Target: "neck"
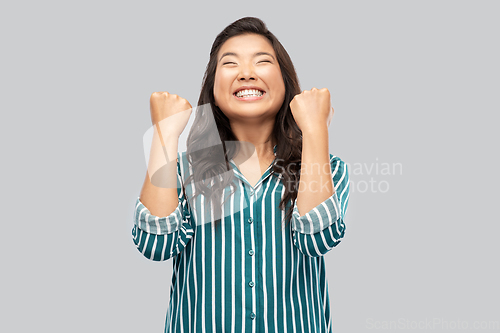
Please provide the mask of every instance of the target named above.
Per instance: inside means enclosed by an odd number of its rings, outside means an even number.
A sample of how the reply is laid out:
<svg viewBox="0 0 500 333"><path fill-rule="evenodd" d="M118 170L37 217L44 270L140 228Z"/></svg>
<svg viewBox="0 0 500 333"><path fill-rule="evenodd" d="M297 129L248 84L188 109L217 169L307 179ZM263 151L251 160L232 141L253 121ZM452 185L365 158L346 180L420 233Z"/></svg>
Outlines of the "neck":
<svg viewBox="0 0 500 333"><path fill-rule="evenodd" d="M248 122L244 124L236 122L231 122L231 128L236 137L239 142L239 148L238 155L248 158L255 155L258 159L268 159L272 156L274 156L273 148L276 143L272 134L274 126L274 118L273 121L258 124L249 124Z"/></svg>

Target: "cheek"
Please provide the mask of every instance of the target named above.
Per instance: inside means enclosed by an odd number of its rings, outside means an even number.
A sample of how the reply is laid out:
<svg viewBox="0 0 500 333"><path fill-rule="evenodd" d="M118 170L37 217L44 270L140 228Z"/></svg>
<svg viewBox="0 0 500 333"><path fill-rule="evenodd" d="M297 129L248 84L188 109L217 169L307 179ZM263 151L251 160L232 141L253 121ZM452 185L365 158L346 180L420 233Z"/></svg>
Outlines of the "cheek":
<svg viewBox="0 0 500 333"><path fill-rule="evenodd" d="M280 71L275 69L272 69L267 72L265 76L266 76L268 82L272 83L273 87L276 89L284 90L284 84L282 76Z"/></svg>
<svg viewBox="0 0 500 333"><path fill-rule="evenodd" d="M228 91L229 91L230 85L229 77L227 76L222 73L217 75L216 74L214 81L214 96L216 93L221 94L222 94Z"/></svg>
<svg viewBox="0 0 500 333"><path fill-rule="evenodd" d="M213 91L214 97L216 101L220 100L221 96L222 96L222 88L220 82L219 82L216 80L215 79Z"/></svg>

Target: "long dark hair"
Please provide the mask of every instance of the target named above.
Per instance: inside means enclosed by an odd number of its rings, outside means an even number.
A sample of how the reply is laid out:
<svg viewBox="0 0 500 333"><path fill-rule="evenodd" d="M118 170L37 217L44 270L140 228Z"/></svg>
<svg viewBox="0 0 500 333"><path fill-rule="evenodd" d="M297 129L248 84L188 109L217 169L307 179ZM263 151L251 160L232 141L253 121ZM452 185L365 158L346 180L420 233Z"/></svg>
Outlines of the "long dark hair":
<svg viewBox="0 0 500 333"><path fill-rule="evenodd" d="M301 92L297 75L293 64L287 52L280 42L267 28L263 21L254 17L244 17L228 25L216 38L212 46L209 59L203 79L198 105L194 122L187 139L187 158L194 172L186 179L186 183L194 181L196 190L190 200L200 194L205 195L205 201L210 198L209 202L221 203L221 193L228 185L233 188L233 194L236 187L232 180L234 175L228 161L237 154L239 147L237 140L230 126L229 120L221 110L216 106L213 92L217 63L217 54L224 42L232 37L250 33L261 35L270 41L277 57L285 87L285 94L283 103L276 116L272 137L273 141L277 143L275 163L271 169L272 176L281 175L285 190L278 208L285 210L287 202L293 203L297 196L298 185L300 178L300 170L302 146L302 133L293 118L289 105L294 96ZM221 205L214 203L213 207L216 217L215 228L220 221ZM213 177L219 177L220 181L214 182L210 190L205 181ZM293 207L292 203L286 213L285 220L289 223L291 219ZM207 142L222 142L218 145L207 147ZM212 118L216 124L209 124Z"/></svg>

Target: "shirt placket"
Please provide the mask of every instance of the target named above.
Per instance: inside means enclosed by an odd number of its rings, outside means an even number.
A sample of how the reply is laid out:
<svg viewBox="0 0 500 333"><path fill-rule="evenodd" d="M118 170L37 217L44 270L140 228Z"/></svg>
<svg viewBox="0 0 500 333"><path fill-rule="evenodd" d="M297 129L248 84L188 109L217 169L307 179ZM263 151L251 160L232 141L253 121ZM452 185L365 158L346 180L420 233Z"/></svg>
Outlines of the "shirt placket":
<svg viewBox="0 0 500 333"><path fill-rule="evenodd" d="M247 220L245 234L250 235L249 239L245 239L245 257L250 263L250 270L245 269L245 288L249 288L251 297L247 304L247 311L246 315L251 321L252 330L257 321L257 317L263 315L259 310L263 308L262 300L260 295L258 283L262 283L259 277L263 275L261 271L262 264L258 259L263 254L259 253L261 246L261 241L259 237L262 233L262 223L260 223L260 215L259 202L263 199L258 196L259 188L262 188L264 183L270 175L271 165L266 171L263 176L253 188L238 170L232 159L231 162L235 170L235 176L244 184L245 199L249 205L248 214L245 218Z"/></svg>
<svg viewBox="0 0 500 333"><path fill-rule="evenodd" d="M258 314L259 303L256 286L257 282L257 277L259 276L256 252L258 247L258 240L256 236L259 233L258 226L259 225L257 215L255 214L256 198L256 190L249 186L247 194L250 206L247 226L250 237L246 250L246 255L251 264L251 270L246 276L247 288L251 289L251 299L250 312L247 314L252 321L252 326L255 325L255 320Z"/></svg>

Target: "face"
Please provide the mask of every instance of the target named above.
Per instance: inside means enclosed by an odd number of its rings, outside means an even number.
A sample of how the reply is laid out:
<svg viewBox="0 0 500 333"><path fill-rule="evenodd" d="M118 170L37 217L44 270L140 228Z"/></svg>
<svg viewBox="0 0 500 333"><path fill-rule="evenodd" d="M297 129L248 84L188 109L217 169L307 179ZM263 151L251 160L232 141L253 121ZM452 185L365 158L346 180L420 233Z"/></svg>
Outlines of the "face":
<svg viewBox="0 0 500 333"><path fill-rule="evenodd" d="M285 87L280 68L272 45L265 37L255 34L247 34L229 38L221 47L217 56L217 65L214 86L214 95L216 104L230 120L247 120L251 118L257 119L265 117L275 117L283 103L285 94ZM235 92L245 86L253 86L262 91L262 96L237 97Z"/></svg>

